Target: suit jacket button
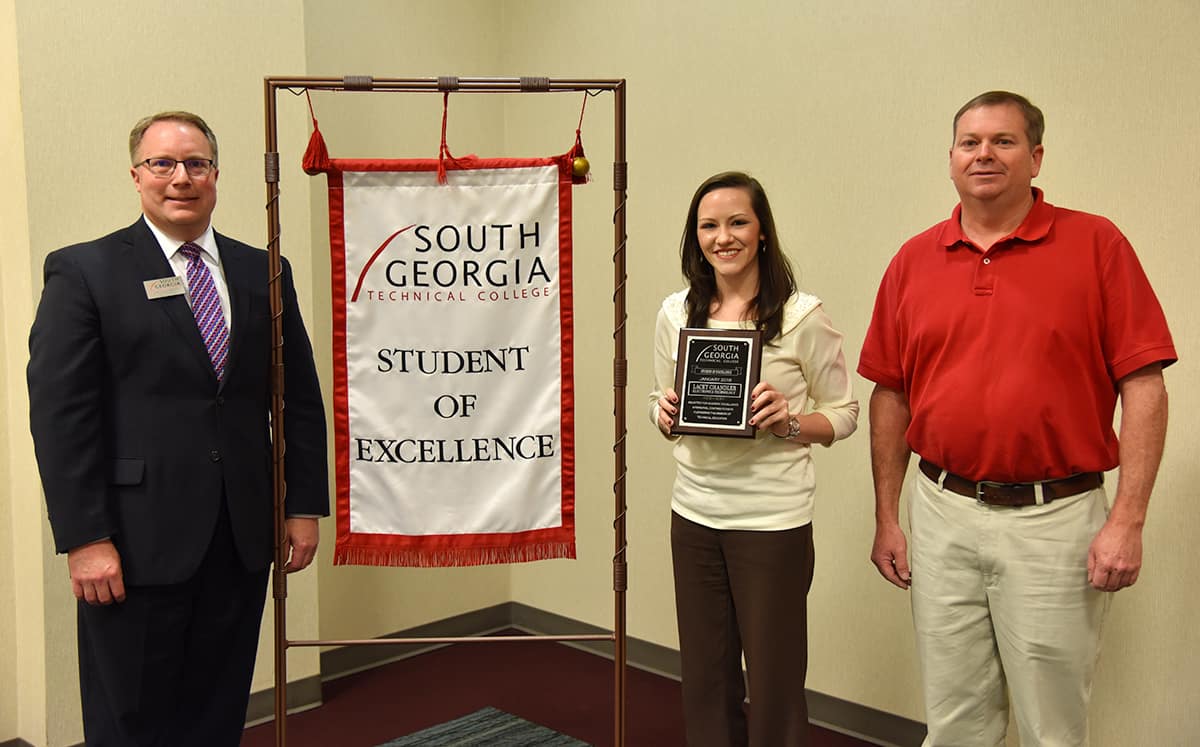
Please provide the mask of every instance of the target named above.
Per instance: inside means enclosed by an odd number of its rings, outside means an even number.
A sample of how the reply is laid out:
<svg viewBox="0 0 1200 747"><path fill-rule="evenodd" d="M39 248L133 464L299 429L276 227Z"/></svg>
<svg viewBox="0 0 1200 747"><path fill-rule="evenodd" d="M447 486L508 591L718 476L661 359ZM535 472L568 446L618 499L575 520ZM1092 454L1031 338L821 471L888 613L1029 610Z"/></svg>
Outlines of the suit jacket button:
<svg viewBox="0 0 1200 747"><path fill-rule="evenodd" d="M213 462L219 462L221 458L219 451L214 449L214 450L210 451L210 460Z"/></svg>

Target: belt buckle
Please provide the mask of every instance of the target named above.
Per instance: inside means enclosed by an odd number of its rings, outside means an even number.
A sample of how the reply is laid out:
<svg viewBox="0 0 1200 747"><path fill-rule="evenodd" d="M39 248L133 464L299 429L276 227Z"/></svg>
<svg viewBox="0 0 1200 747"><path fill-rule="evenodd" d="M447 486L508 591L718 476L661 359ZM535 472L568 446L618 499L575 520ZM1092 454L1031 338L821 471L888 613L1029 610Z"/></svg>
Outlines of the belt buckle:
<svg viewBox="0 0 1200 747"><path fill-rule="evenodd" d="M1017 484L996 481L984 480L975 482L975 498L978 503L985 505L992 505L984 500L983 493L985 487L999 487L997 488L1011 487Z"/></svg>

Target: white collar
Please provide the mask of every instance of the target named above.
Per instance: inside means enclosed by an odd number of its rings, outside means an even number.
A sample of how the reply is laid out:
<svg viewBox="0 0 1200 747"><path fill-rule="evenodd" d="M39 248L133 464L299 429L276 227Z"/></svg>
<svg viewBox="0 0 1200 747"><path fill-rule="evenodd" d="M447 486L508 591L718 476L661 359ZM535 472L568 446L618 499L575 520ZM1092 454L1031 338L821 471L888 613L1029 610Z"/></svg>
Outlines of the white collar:
<svg viewBox="0 0 1200 747"><path fill-rule="evenodd" d="M143 215L143 220L154 236L169 261L172 257L185 242L168 236L164 233L151 221ZM199 237L189 242L197 245L206 253L218 262L220 261L214 232L210 223Z"/></svg>

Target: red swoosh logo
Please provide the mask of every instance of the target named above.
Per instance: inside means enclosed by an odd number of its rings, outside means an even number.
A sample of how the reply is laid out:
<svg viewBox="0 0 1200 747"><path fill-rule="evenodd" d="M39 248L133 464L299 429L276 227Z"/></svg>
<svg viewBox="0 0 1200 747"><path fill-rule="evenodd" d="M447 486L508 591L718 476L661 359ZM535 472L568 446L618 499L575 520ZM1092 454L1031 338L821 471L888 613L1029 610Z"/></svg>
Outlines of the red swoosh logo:
<svg viewBox="0 0 1200 747"><path fill-rule="evenodd" d="M382 243L373 253L358 276L356 286L352 295L351 302L356 302L358 297L364 280L367 273L376 259L391 242L395 238L406 231L414 227L417 224L411 224L391 234L387 239L385 239Z"/></svg>

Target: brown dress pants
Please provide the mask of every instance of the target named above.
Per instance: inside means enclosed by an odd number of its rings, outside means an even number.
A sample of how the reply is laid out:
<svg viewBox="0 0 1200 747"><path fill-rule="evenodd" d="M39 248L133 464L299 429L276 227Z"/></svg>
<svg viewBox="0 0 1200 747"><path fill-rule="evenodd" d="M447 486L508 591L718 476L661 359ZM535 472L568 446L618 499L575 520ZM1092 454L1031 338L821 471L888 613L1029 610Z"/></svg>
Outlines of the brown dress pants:
<svg viewBox="0 0 1200 747"><path fill-rule="evenodd" d="M809 745L808 715L805 691L807 660L807 595L813 578L814 554L811 524L783 531L715 530L672 514L671 534L677 617L680 642L683 703L688 746L693 747L792 747ZM743 705L749 680L750 712L748 720ZM742 654L746 659L746 678L742 671Z"/></svg>

